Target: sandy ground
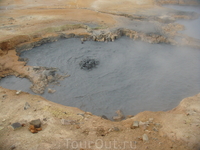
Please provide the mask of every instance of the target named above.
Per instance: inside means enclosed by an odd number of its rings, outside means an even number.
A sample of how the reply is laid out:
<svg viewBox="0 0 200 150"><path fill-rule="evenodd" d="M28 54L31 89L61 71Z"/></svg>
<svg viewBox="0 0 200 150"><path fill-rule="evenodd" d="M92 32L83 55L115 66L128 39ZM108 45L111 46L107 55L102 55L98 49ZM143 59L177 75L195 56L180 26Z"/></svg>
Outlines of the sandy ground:
<svg viewBox="0 0 200 150"><path fill-rule="evenodd" d="M161 149L165 150L174 149L178 150L191 149L199 149L200 129L199 122L200 124L200 110L198 106L200 105L200 94L193 97L184 99L178 107L168 112L142 112L135 116L120 122L113 122L94 115L88 112L84 112L78 109L57 104L48 101L39 96L34 96L27 93L21 93L17 96L15 91L8 90L6 89L0 88L0 95L1 99L0 103L1 114L0 118L1 122L0 139L0 147L2 150L9 149L14 145L18 149L30 149L28 150L36 149L40 150L45 149L113 149L137 149L141 150L146 149ZM35 119L40 119L42 122L42 128L43 130L37 133L33 134L28 130L29 122ZM10 128L10 124L14 123L18 122L25 125L25 126L14 131ZM140 128L130 129L134 121L140 121ZM148 136L149 140L144 142L142 138L145 133ZM31 107L24 111L24 106L27 101ZM64 119L72 122L63 125L61 120Z"/></svg>
<svg viewBox="0 0 200 150"><path fill-rule="evenodd" d="M50 150L85 149L135 149L142 150L146 149L155 150L167 150L171 149L182 150L200 150L200 94L184 99L177 107L170 111L166 112L142 112L135 116L119 122L113 122L72 107L64 106L51 102L39 96L28 94L23 92L17 95L15 91L10 90L0 87L0 149L5 150L13 149L26 150ZM9 75L14 75L27 78L38 86L42 83L41 87L44 88L48 81L44 81L40 73L35 72L32 66L25 66L25 62L19 60L18 54L21 50L30 49L43 43L56 41L60 36L71 37L72 33L76 36L81 37L89 37L100 41L104 41L108 35L111 40L120 35L113 31L119 28L126 28L120 31L132 39L142 40L148 42L162 42L170 44L185 45L200 48L199 40L177 33L177 31L182 30L183 26L173 23L178 18L190 19L196 15L178 14L172 10L170 14L168 9L158 5L155 1L151 0L146 1L136 0L112 0L108 1L104 0L68 0L50 1L45 0L41 2L34 0L0 0L0 78ZM34 134L28 130L30 121L36 119L40 119L42 123L42 130ZM13 130L10 125L17 122L24 126L17 130ZM133 128L131 127L134 121L139 121L139 127ZM30 105L30 108L24 109L26 102ZM148 30L140 27L148 25ZM152 32L156 32L160 35L148 34ZM102 37L105 32L106 34Z"/></svg>

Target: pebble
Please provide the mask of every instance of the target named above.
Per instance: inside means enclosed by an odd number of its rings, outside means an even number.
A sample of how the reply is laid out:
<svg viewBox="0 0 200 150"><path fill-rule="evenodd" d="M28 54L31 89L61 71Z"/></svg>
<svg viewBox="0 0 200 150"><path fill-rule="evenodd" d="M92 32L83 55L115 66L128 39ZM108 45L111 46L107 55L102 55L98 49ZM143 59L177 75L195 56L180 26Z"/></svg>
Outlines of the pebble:
<svg viewBox="0 0 200 150"><path fill-rule="evenodd" d="M115 121L120 121L124 119L125 118L122 111L121 110L117 110L116 113L118 116L114 116L113 119Z"/></svg>
<svg viewBox="0 0 200 150"><path fill-rule="evenodd" d="M161 125L158 123L154 124L158 127Z"/></svg>
<svg viewBox="0 0 200 150"><path fill-rule="evenodd" d="M131 129L134 129L139 127L139 121L134 121L132 125L131 124Z"/></svg>
<svg viewBox="0 0 200 150"><path fill-rule="evenodd" d="M149 122L153 122L154 118L149 118Z"/></svg>
<svg viewBox="0 0 200 150"><path fill-rule="evenodd" d="M24 106L24 110L28 110L26 109L30 108L30 105L27 101Z"/></svg>
<svg viewBox="0 0 200 150"><path fill-rule="evenodd" d="M13 145L9 148L12 150L14 150L16 147L17 146Z"/></svg>
<svg viewBox="0 0 200 150"><path fill-rule="evenodd" d="M144 122L140 121L139 124L140 126L145 125L146 125L146 122Z"/></svg>
<svg viewBox="0 0 200 150"><path fill-rule="evenodd" d="M104 115L102 115L101 118L108 120L108 118Z"/></svg>
<svg viewBox="0 0 200 150"><path fill-rule="evenodd" d="M18 95L23 91L20 90L19 89L16 93L16 95Z"/></svg>
<svg viewBox="0 0 200 150"><path fill-rule="evenodd" d="M22 127L23 126L19 123L17 122L10 125L10 127L14 130L16 130Z"/></svg>
<svg viewBox="0 0 200 150"><path fill-rule="evenodd" d="M38 66L33 66L34 71L35 70L39 70L41 68Z"/></svg>
<svg viewBox="0 0 200 150"><path fill-rule="evenodd" d="M4 129L4 127L0 126L0 130Z"/></svg>
<svg viewBox="0 0 200 150"><path fill-rule="evenodd" d="M34 125L35 128L40 128L41 127L41 123L40 119L35 119L37 120L32 120L30 123L30 125Z"/></svg>
<svg viewBox="0 0 200 150"><path fill-rule="evenodd" d="M139 123L139 127L140 125L145 131L147 127L147 126L146 122L144 122L140 121Z"/></svg>
<svg viewBox="0 0 200 150"><path fill-rule="evenodd" d="M158 129L154 127L153 130L157 132L158 132Z"/></svg>
<svg viewBox="0 0 200 150"><path fill-rule="evenodd" d="M114 127L113 130L114 131L118 132L119 131L121 130L117 127Z"/></svg>
<svg viewBox="0 0 200 150"><path fill-rule="evenodd" d="M152 132L148 130L147 130L144 131L150 133Z"/></svg>
<svg viewBox="0 0 200 150"><path fill-rule="evenodd" d="M146 122L147 127L150 123L149 121L146 121Z"/></svg>
<svg viewBox="0 0 200 150"><path fill-rule="evenodd" d="M55 93L57 91L49 88L48 91L48 93Z"/></svg>
<svg viewBox="0 0 200 150"><path fill-rule="evenodd" d="M81 113L76 114L79 115L83 117L85 116L83 115L85 114Z"/></svg>
<svg viewBox="0 0 200 150"><path fill-rule="evenodd" d="M134 117L134 115L128 115L127 114L126 119Z"/></svg>
<svg viewBox="0 0 200 150"><path fill-rule="evenodd" d="M142 137L143 141L149 141L149 139L147 135L145 134L143 134L143 139Z"/></svg>
<svg viewBox="0 0 200 150"><path fill-rule="evenodd" d="M7 97L7 95L5 93L3 96L2 94L2 98L4 101Z"/></svg>
<svg viewBox="0 0 200 150"><path fill-rule="evenodd" d="M92 115L92 113L90 112L85 112L86 115Z"/></svg>
<svg viewBox="0 0 200 150"><path fill-rule="evenodd" d="M61 119L61 124L64 125L71 125L76 123L74 122L76 121L72 120Z"/></svg>

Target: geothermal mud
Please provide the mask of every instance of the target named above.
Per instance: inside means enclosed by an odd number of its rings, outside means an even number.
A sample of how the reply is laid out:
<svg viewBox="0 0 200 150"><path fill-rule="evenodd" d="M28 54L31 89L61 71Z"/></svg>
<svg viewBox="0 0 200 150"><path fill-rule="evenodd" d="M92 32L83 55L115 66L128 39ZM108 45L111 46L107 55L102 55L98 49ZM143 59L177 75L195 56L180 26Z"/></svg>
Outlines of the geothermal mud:
<svg viewBox="0 0 200 150"><path fill-rule="evenodd" d="M198 17L198 18L191 20L181 20L175 21L178 23L184 25L185 29L179 33L182 33L186 35L190 36L194 38L200 39L200 31L199 27L200 23L200 17ZM169 5L165 6L165 7L177 10L188 12L194 12L198 14L200 16L200 7L198 6L194 7L196 6L180 6L172 5Z"/></svg>
<svg viewBox="0 0 200 150"><path fill-rule="evenodd" d="M195 35L186 32L188 27L181 25L179 21L190 24L198 18L198 12L188 11L184 7L184 11L163 7L162 4L196 5L200 4L200 0L111 0L107 1L101 0L70 0L60 1L45 0L41 1L19 0L0 0L0 86L0 109L0 149L7 150L13 149L28 150L46 150L53 149L57 150L74 149L110 149L167 150L171 149L178 150L200 150L200 102L199 85L199 59L200 39ZM110 119L119 108L126 115L130 114L136 116L128 116L126 120L114 122L85 111L91 111L98 115L107 115ZM29 122L39 119L42 121L42 131L32 134L29 130ZM13 131L10 126L15 123L22 124L22 128ZM167 110L175 106L173 110L153 112L149 111L139 112L145 110ZM101 141L106 144L99 148L99 143L95 141ZM183 97L194 96L183 99L177 107L176 105ZM88 143L86 147L81 147L79 143ZM83 65L90 70L80 69ZM77 106L83 110L74 107L70 107L65 105ZM22 90L30 93L20 92L15 90ZM131 147L130 143L134 143L135 148ZM41 96L45 97L55 102L47 100ZM82 39L68 39L76 37ZM124 38L123 36L129 37L130 39ZM41 95L32 95L36 93Z"/></svg>
<svg viewBox="0 0 200 150"><path fill-rule="evenodd" d="M47 87L46 91L42 96L49 100L65 105L77 107L85 111L91 112L97 115L105 115L110 118L115 115L115 111L120 109L126 115L133 115L145 110L156 111L168 110L173 108L185 97L191 96L200 91L200 81L199 77L200 71L199 67L200 63L200 51L197 49L178 47L165 44L149 44L144 42L134 41L128 38L121 38L113 42L101 42L87 41L82 44L80 39L72 39L60 40L54 43L44 45L21 53L20 57L25 58L29 60L27 65L34 66L41 66L58 68L60 73L70 75L58 84L51 84ZM30 92L27 81L19 82L19 78L12 78L8 77L1 80L0 84L2 87L21 90L28 92ZM100 61L99 64L91 70L83 70L80 66L80 62L87 58L89 58ZM56 91L55 93L51 94L47 92L49 88Z"/></svg>

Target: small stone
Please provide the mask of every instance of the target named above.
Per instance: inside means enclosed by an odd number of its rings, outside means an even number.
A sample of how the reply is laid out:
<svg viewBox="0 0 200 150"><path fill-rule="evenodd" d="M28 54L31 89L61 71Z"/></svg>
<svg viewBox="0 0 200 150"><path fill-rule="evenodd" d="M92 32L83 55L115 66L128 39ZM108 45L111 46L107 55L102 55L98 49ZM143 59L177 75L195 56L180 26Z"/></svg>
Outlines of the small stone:
<svg viewBox="0 0 200 150"><path fill-rule="evenodd" d="M12 125L9 126L14 130L16 130L22 127L20 123L16 122L17 123L13 123Z"/></svg>
<svg viewBox="0 0 200 150"><path fill-rule="evenodd" d="M113 119L115 121L121 121L122 119L122 118L118 116L114 116Z"/></svg>
<svg viewBox="0 0 200 150"><path fill-rule="evenodd" d="M147 127L150 123L149 121L146 121L146 122Z"/></svg>
<svg viewBox="0 0 200 150"><path fill-rule="evenodd" d="M7 97L7 95L5 93L3 96L2 94L2 98L4 101Z"/></svg>
<svg viewBox="0 0 200 150"><path fill-rule="evenodd" d="M142 137L137 137L138 140L142 140Z"/></svg>
<svg viewBox="0 0 200 150"><path fill-rule="evenodd" d="M139 127L140 125L145 131L147 127L146 122L144 122L140 121L139 123Z"/></svg>
<svg viewBox="0 0 200 150"><path fill-rule="evenodd" d="M92 115L92 113L91 112L87 112L84 114L88 115Z"/></svg>
<svg viewBox="0 0 200 150"><path fill-rule="evenodd" d="M118 116L114 116L113 119L115 121L120 121L124 119L125 118L122 111L121 110L117 110L116 113Z"/></svg>
<svg viewBox="0 0 200 150"><path fill-rule="evenodd" d="M149 139L147 135L145 134L144 134L142 139L144 140L142 141L149 141Z"/></svg>
<svg viewBox="0 0 200 150"><path fill-rule="evenodd" d="M48 91L48 93L55 93L57 91L49 88Z"/></svg>
<svg viewBox="0 0 200 150"><path fill-rule="evenodd" d="M97 127L96 135L99 136L105 136L106 134L106 132L104 128L102 127Z"/></svg>
<svg viewBox="0 0 200 150"><path fill-rule="evenodd" d="M82 115L80 116L84 117L84 114L83 113L79 113L76 115Z"/></svg>
<svg viewBox="0 0 200 150"><path fill-rule="evenodd" d="M104 115L102 115L101 118L108 120L108 118Z"/></svg>
<svg viewBox="0 0 200 150"><path fill-rule="evenodd" d="M84 38L81 38L81 43L84 44Z"/></svg>
<svg viewBox="0 0 200 150"><path fill-rule="evenodd" d="M51 83L56 80L54 78L51 74L50 76L47 76L47 79L49 83Z"/></svg>
<svg viewBox="0 0 200 150"><path fill-rule="evenodd" d="M148 130L147 130L144 131L150 133L152 132Z"/></svg>
<svg viewBox="0 0 200 150"><path fill-rule="evenodd" d="M134 121L132 125L131 124L131 129L134 129L139 127L139 122L138 121Z"/></svg>
<svg viewBox="0 0 200 150"><path fill-rule="evenodd" d="M158 123L154 124L158 127L161 125Z"/></svg>
<svg viewBox="0 0 200 150"><path fill-rule="evenodd" d="M13 145L9 148L12 150L14 150L16 147L17 146Z"/></svg>
<svg viewBox="0 0 200 150"><path fill-rule="evenodd" d="M114 127L113 130L114 131L118 132L119 131L121 130L117 127Z"/></svg>
<svg viewBox="0 0 200 150"><path fill-rule="evenodd" d="M4 127L2 126L0 126L0 130L4 129Z"/></svg>
<svg viewBox="0 0 200 150"><path fill-rule="evenodd" d="M35 119L37 120L33 120L29 123L32 125L34 125L35 128L40 128L41 127L41 123L40 119Z"/></svg>
<svg viewBox="0 0 200 150"><path fill-rule="evenodd" d="M78 125L76 125L76 129L80 129L80 126Z"/></svg>
<svg viewBox="0 0 200 150"><path fill-rule="evenodd" d="M33 66L33 70L39 70L41 68L38 66Z"/></svg>
<svg viewBox="0 0 200 150"><path fill-rule="evenodd" d="M158 129L154 127L153 130L157 132L158 132Z"/></svg>
<svg viewBox="0 0 200 150"><path fill-rule="evenodd" d="M16 93L16 95L18 95L23 91L20 90L19 89Z"/></svg>
<svg viewBox="0 0 200 150"><path fill-rule="evenodd" d="M30 105L27 101L24 106L24 110L28 110L26 109L30 108Z"/></svg>
<svg viewBox="0 0 200 150"><path fill-rule="evenodd" d="M144 122L140 121L139 124L139 126L146 125L146 122Z"/></svg>
<svg viewBox="0 0 200 150"><path fill-rule="evenodd" d="M134 117L134 115L128 115L127 114L126 119Z"/></svg>
<svg viewBox="0 0 200 150"><path fill-rule="evenodd" d="M89 133L89 130L87 129L85 129L82 133L86 135L90 134Z"/></svg>
<svg viewBox="0 0 200 150"><path fill-rule="evenodd" d="M2 122L6 121L6 119L3 119Z"/></svg>
<svg viewBox="0 0 200 150"><path fill-rule="evenodd" d="M71 125L76 123L74 122L76 121L72 120L61 119L61 124L64 125Z"/></svg>
<svg viewBox="0 0 200 150"><path fill-rule="evenodd" d="M149 122L153 122L154 118L149 118Z"/></svg>

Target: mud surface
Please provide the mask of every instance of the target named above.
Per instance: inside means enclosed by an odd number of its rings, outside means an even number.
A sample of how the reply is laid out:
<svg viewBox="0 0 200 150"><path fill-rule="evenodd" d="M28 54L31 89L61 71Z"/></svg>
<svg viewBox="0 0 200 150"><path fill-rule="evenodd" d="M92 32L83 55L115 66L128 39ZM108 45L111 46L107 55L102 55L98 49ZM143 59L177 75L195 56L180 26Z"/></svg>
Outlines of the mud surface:
<svg viewBox="0 0 200 150"><path fill-rule="evenodd" d="M42 66L59 68L60 73L69 75L71 76L61 81L59 85L50 84L48 88L56 90L56 92L51 94L46 91L42 96L50 100L64 105L77 107L85 111L89 111L99 116L104 115L108 116L110 118L115 115L115 111L121 109L125 115L133 115L145 110L156 111L160 111L172 109L174 107L185 97L191 96L200 91L200 81L199 76L200 72L199 68L200 62L200 51L196 49L177 47L164 44L150 44L142 42L137 42L127 38L121 38L114 42L98 42L88 41L83 44L82 45L80 39L74 39L60 40L54 43L44 45L22 53L20 57L30 59L27 65L34 66ZM19 78L12 78L12 80L4 78L0 83L2 87L14 89L20 89L27 92L31 92L29 88L24 82L19 82ZM88 57L100 61L99 65L95 68L89 71L80 69L79 62Z"/></svg>
<svg viewBox="0 0 200 150"><path fill-rule="evenodd" d="M168 8L161 4L168 4L191 5L195 6L200 4L200 0L111 0L107 1L101 0L61 0L57 1L47 0L40 1L20 0L0 0L0 78L0 127L0 149L5 150L15 149L24 150L48 150L52 149L59 150L75 149L82 150L100 149L105 150L111 149L164 150L200 150L200 107L199 80L199 61L200 39L193 33L184 33L188 30L187 25L178 22L183 21L191 25L198 17L197 11L193 12L189 11L184 7L184 11ZM86 58L94 59L100 62L96 67L89 71L80 69L79 63ZM127 116L126 120L121 121L121 113L117 110L118 116L115 115L115 122L82 110L94 112L99 115L113 116L116 109L122 109L125 115L130 114L136 116ZM34 135L30 127L30 121L40 119L42 124L40 130L34 128ZM189 97L183 99L178 106L171 110L154 112L150 111L139 112L145 110L164 110L173 108L183 97ZM19 58L19 54L25 50L30 50L23 54L30 59L26 66L27 59ZM81 39L61 40L56 43L57 39L74 37ZM16 123L22 127L15 130L12 125ZM129 37L131 39L119 39L123 36ZM43 96L33 95L33 91ZM77 108L63 105L77 106L83 110ZM43 44L55 42L51 44L42 46ZM29 93L17 91L21 89ZM4 84L7 89L3 88L1 84ZM108 113L102 110L107 108ZM197 32L196 28L189 26Z"/></svg>
<svg viewBox="0 0 200 150"><path fill-rule="evenodd" d="M199 16L197 19L189 20L178 20L177 23L179 23L185 26L185 29L179 33L182 33L186 35L190 36L194 38L200 39L200 31L199 27L200 23L200 8L199 6L180 6L172 5L168 5L165 7L169 8L182 11L189 12L194 12L198 14Z"/></svg>

